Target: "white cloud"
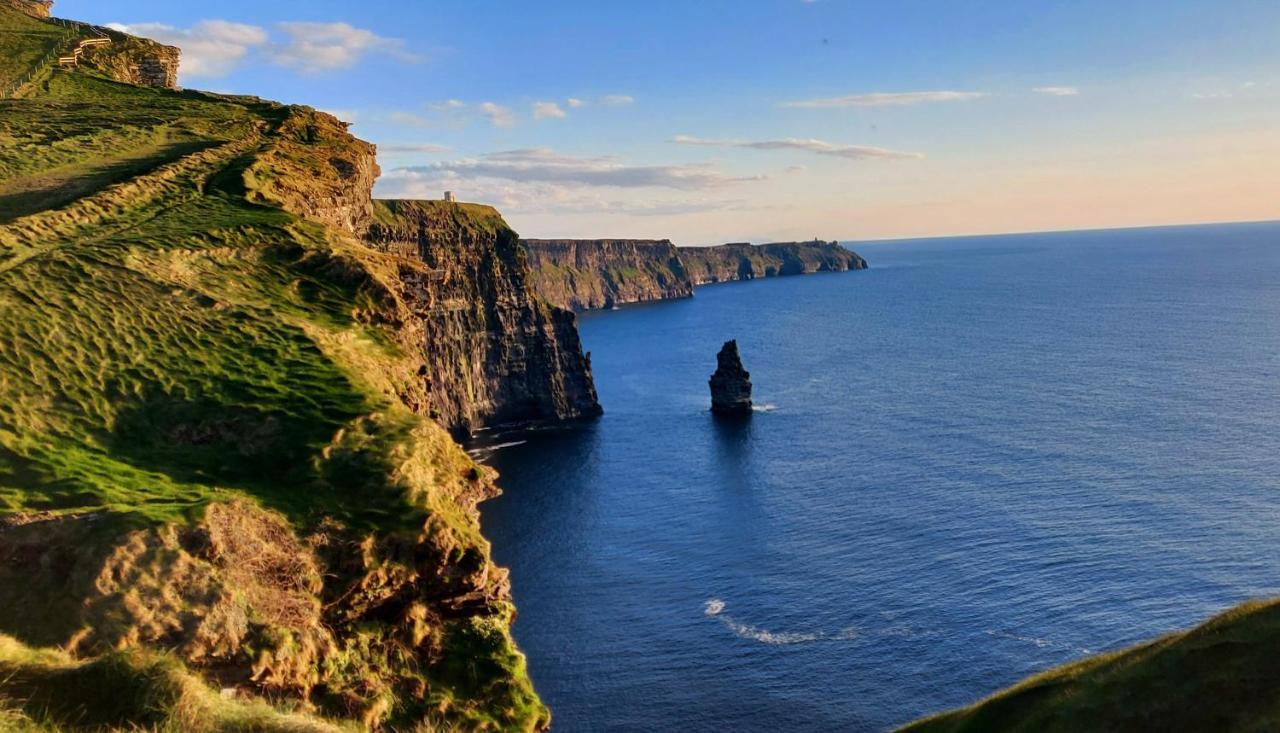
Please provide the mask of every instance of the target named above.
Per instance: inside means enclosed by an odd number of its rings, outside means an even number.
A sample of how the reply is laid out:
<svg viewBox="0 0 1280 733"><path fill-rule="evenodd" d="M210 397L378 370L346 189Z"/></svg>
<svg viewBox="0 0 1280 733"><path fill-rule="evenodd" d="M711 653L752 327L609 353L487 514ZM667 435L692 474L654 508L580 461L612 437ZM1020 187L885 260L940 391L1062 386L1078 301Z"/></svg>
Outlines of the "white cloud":
<svg viewBox="0 0 1280 733"><path fill-rule="evenodd" d="M494 127L510 127L514 125L516 121L515 116L511 109L492 102L485 102L478 106L481 113Z"/></svg>
<svg viewBox="0 0 1280 733"><path fill-rule="evenodd" d="M187 29L156 23L123 24L113 23L109 26L122 32L153 39L162 43L178 46L182 49L180 70L183 77L222 77L228 74L243 61L252 49L264 46L269 42L267 30L257 26L218 20L204 20Z"/></svg>
<svg viewBox="0 0 1280 733"><path fill-rule="evenodd" d="M796 150L852 160L881 159L922 159L925 155L918 153L897 151L871 146L837 144L815 139L788 138L779 140L749 141L699 138L681 135L674 138L672 142L683 145L718 147L728 147L759 150Z"/></svg>
<svg viewBox="0 0 1280 733"><path fill-rule="evenodd" d="M666 188L690 191L712 189L738 182L761 180L762 177L733 177L705 165L668 165L646 166L627 165L614 156L584 158L559 154L549 149L538 148L497 152L482 157L436 163L431 165L396 169L387 175L391 178L412 178L438 180L443 177L470 179L495 179L525 183L541 183L564 184L589 187L639 188Z"/></svg>
<svg viewBox="0 0 1280 733"><path fill-rule="evenodd" d="M631 96L619 94L611 94L600 99L599 104L606 106L626 106L634 103L635 99Z"/></svg>
<svg viewBox="0 0 1280 733"><path fill-rule="evenodd" d="M351 109L321 109L320 111L331 115L341 120L350 124L358 123L359 115L358 111Z"/></svg>
<svg viewBox="0 0 1280 733"><path fill-rule="evenodd" d="M420 153L437 154L451 151L451 147L435 144L379 144L377 148L379 152L398 153Z"/></svg>
<svg viewBox="0 0 1280 733"><path fill-rule="evenodd" d="M569 98L567 101L567 105L571 108L580 108L586 105L586 103L584 100L577 98Z"/></svg>
<svg viewBox="0 0 1280 733"><path fill-rule="evenodd" d="M1080 92L1078 88L1074 86L1043 86L1033 88L1032 91L1039 94L1062 97L1071 96L1077 96Z"/></svg>
<svg viewBox="0 0 1280 733"><path fill-rule="evenodd" d="M273 41L267 30L259 26L219 20L203 20L188 28L180 28L158 23L110 24L114 29L180 47L182 51L180 70L181 76L208 77L226 76L247 60L252 51L261 51L259 56L268 62L309 72L316 72L352 67L368 53L385 53L409 63L420 61L419 57L404 50L403 40L384 37L346 23L282 22L275 27L284 35L283 41Z"/></svg>
<svg viewBox="0 0 1280 733"><path fill-rule="evenodd" d="M372 52L388 53L405 62L418 62L420 58L405 51L403 41L380 36L369 30L356 27L344 22L327 23L294 21L278 23L277 27L289 38L286 43L275 46L270 56L275 63L311 72L348 68L358 63L365 54Z"/></svg>
<svg viewBox="0 0 1280 733"><path fill-rule="evenodd" d="M537 102L533 104L533 117L536 120L553 119L561 119L566 117L567 113L555 102Z"/></svg>
<svg viewBox="0 0 1280 733"><path fill-rule="evenodd" d="M931 103L967 101L988 97L989 93L981 92L947 91L925 91L919 92L885 93L873 93L795 101L784 103L783 107L812 109L829 108L903 106Z"/></svg>

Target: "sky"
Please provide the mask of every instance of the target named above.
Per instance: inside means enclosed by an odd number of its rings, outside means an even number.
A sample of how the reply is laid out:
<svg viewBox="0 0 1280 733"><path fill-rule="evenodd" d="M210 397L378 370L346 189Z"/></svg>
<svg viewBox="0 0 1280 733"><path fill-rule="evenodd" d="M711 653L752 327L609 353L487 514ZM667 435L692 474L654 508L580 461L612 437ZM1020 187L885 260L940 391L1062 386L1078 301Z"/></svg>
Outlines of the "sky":
<svg viewBox="0 0 1280 733"><path fill-rule="evenodd" d="M55 15L108 24L183 47L182 86L309 104L353 123L353 133L378 145L382 174L374 193L381 198L438 198L451 189L463 200L493 204L527 237L667 238L684 245L821 238L848 240L1280 219L1280 2L1268 0L560 0L287 1L57 0Z"/></svg>

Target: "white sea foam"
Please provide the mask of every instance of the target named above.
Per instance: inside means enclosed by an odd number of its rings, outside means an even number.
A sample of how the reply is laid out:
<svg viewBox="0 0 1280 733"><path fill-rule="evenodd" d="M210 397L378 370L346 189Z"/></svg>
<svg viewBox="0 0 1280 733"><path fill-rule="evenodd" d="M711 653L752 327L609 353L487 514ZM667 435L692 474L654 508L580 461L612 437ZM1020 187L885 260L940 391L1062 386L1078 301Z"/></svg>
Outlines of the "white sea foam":
<svg viewBox="0 0 1280 733"><path fill-rule="evenodd" d="M754 405L753 404L752 409L754 412L767 413L775 411L778 407L774 404L770 403L764 403L766 404Z"/></svg>
<svg viewBox="0 0 1280 733"><path fill-rule="evenodd" d="M781 632L775 632L736 622L726 617L721 617L725 624L740 638L749 639L772 645L786 645L817 641L823 638L823 634L813 633Z"/></svg>
<svg viewBox="0 0 1280 733"><path fill-rule="evenodd" d="M491 454L499 450L526 444L528 440L518 440L479 447L467 451L469 455L476 456Z"/></svg>
<svg viewBox="0 0 1280 733"><path fill-rule="evenodd" d="M1092 654L1093 652L1088 649L1037 637L1024 636L992 630L984 630L986 635L996 638L1000 638L1023 642L1032 644L1039 648L1061 648L1084 654Z"/></svg>
<svg viewBox="0 0 1280 733"><path fill-rule="evenodd" d="M855 639L858 635L857 629L851 627L845 628L833 633L819 632L777 632L740 622L723 613L727 604L722 600L713 598L707 601L704 606L704 615L716 618L738 637L772 645L788 645L820 641L845 641Z"/></svg>

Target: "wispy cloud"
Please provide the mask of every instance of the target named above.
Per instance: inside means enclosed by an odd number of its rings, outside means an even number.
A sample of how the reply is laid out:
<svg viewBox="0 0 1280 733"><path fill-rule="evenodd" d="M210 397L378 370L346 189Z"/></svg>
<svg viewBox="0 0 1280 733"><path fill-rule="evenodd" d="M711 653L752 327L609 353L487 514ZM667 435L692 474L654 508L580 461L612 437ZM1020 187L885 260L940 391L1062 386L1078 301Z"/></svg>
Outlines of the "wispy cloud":
<svg viewBox="0 0 1280 733"><path fill-rule="evenodd" d="M185 29L159 23L109 24L113 28L122 32L153 39L162 43L178 46L182 49L181 72L183 76L202 77L224 77L236 68L253 49L264 47L269 43L269 33L263 27L220 20L205 20Z"/></svg>
<svg viewBox="0 0 1280 733"><path fill-rule="evenodd" d="M403 40L385 37L347 23L285 22L276 24L277 39L266 29L260 26L219 20L203 20L188 28L179 28L159 23L109 24L115 29L180 47L182 52L181 74L185 77L222 77L230 73L247 60L250 54L256 51L255 58L274 64L313 73L353 67L369 53L386 53L406 63L421 62L421 57L406 51Z"/></svg>
<svg viewBox="0 0 1280 733"><path fill-rule="evenodd" d="M586 101L578 98L572 98L572 97L566 100L567 105L571 108L580 108L586 105Z"/></svg>
<svg viewBox="0 0 1280 733"><path fill-rule="evenodd" d="M926 157L920 153L898 151L872 146L837 144L817 139L790 138L775 140L750 141L725 139L707 139L681 135L673 138L671 142L682 145L737 148L759 150L793 150L852 160L885 159L921 159Z"/></svg>
<svg viewBox="0 0 1280 733"><path fill-rule="evenodd" d="M450 175L459 178L486 178L531 183L535 182L567 184L595 187L640 188L666 188L691 191L719 188L733 183L760 180L764 177L733 177L706 165L629 165L612 156L585 158L560 154L550 149L538 148L497 152L481 157L442 162L426 166L401 168L391 172L390 177Z"/></svg>
<svg viewBox="0 0 1280 733"><path fill-rule="evenodd" d="M565 118L568 114L555 102L535 102L532 107L532 113L534 120L557 119Z"/></svg>
<svg viewBox="0 0 1280 733"><path fill-rule="evenodd" d="M760 209L759 205L749 206L744 200L685 193L678 196L648 196L638 191L630 191L619 194L609 189L584 187L552 183L517 183L495 179L462 179L457 177L413 174L394 172L379 179L375 193L380 198L413 199L437 198L442 190L454 190L467 200L480 201L496 205L506 214L546 214L560 217L599 214L648 218L681 216L718 211Z"/></svg>
<svg viewBox="0 0 1280 733"><path fill-rule="evenodd" d="M479 105L479 109L482 115L495 127L510 127L515 125L516 119L514 112L510 108L491 102L484 102Z"/></svg>
<svg viewBox="0 0 1280 733"><path fill-rule="evenodd" d="M438 154L448 152L452 149L447 146L435 144L379 144L377 148L379 152L398 153L415 153Z"/></svg>
<svg viewBox="0 0 1280 733"><path fill-rule="evenodd" d="M1038 94L1061 97L1076 96L1080 94L1080 90L1074 86L1044 86L1032 88L1032 91Z"/></svg>
<svg viewBox="0 0 1280 733"><path fill-rule="evenodd" d="M632 96L620 94L611 94L600 99L599 104L606 106L625 106L634 104L635 100Z"/></svg>
<svg viewBox="0 0 1280 733"><path fill-rule="evenodd" d="M904 106L933 103L970 101L990 96L987 92L960 91L923 91L919 92L884 93L871 93L785 102L782 106L790 108L818 109L831 108Z"/></svg>
<svg viewBox="0 0 1280 733"><path fill-rule="evenodd" d="M356 27L344 22L326 23L299 22L280 22L277 27L289 38L285 43L275 46L271 54L275 63L311 72L348 68L359 62L364 55L373 52L386 53L403 62L418 63L422 58L406 51L402 40L380 36L369 30Z"/></svg>

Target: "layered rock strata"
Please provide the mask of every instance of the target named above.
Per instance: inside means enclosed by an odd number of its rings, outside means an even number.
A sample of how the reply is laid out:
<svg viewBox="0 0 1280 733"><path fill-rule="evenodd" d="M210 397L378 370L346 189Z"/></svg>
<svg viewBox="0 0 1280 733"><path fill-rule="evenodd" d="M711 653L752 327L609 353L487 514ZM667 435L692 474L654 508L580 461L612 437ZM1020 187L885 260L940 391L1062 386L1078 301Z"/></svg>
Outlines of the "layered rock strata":
<svg viewBox="0 0 1280 733"><path fill-rule="evenodd" d="M867 268L865 259L835 242L772 243L760 245L730 244L713 247L676 247L668 240L531 240L524 241L533 271L533 282L540 296L561 307L579 311L614 307L621 304L690 297L695 286L713 283L824 272L842 272Z"/></svg>
<svg viewBox="0 0 1280 733"><path fill-rule="evenodd" d="M403 257L400 275L405 299L420 330L427 368L423 376L432 416L459 435L484 427L590 418L601 414L591 374L589 357L583 353L573 313L547 304L533 292L525 251L516 235L492 207L448 202L378 201L376 221L364 237L371 246Z"/></svg>
<svg viewBox="0 0 1280 733"><path fill-rule="evenodd" d="M834 242L815 241L811 242L776 243L757 245L738 243L709 247L683 247L679 252L694 285L823 272L841 272L866 269L867 263L862 257Z"/></svg>
<svg viewBox="0 0 1280 733"><path fill-rule="evenodd" d="M524 240L532 270L533 283L540 294L550 302L574 310L608 309L620 304L692 297L692 284L676 247L670 240Z"/></svg>

